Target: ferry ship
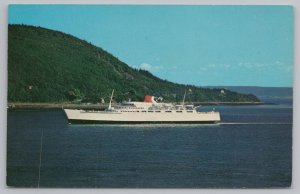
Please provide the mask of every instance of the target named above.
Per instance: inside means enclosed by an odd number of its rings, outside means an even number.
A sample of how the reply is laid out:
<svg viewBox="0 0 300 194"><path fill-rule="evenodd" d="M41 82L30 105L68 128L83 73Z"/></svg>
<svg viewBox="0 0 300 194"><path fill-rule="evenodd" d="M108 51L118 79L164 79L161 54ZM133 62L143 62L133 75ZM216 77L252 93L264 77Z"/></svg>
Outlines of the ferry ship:
<svg viewBox="0 0 300 194"><path fill-rule="evenodd" d="M125 101L112 107L113 91L110 100L109 105L107 109L103 111L91 110L86 110L64 109L64 111L68 119L69 124L88 123L115 124L131 124L154 123L216 123L220 121L220 113L213 110L208 112L199 111L198 107L194 107L193 105L184 105L185 95L184 96L182 104L178 105L174 105L169 103L160 103L154 100L154 96L145 95L143 102L137 102Z"/></svg>

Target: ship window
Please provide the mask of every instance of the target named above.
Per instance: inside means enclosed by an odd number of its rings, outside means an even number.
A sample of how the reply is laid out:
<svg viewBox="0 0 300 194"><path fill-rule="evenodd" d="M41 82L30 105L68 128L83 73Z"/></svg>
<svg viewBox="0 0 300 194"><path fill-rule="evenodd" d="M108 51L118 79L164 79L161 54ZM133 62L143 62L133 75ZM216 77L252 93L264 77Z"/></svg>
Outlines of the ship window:
<svg viewBox="0 0 300 194"><path fill-rule="evenodd" d="M142 112L147 112L143 110Z"/></svg>
<svg viewBox="0 0 300 194"><path fill-rule="evenodd" d="M182 111L175 111L178 113L182 113Z"/></svg>
<svg viewBox="0 0 300 194"><path fill-rule="evenodd" d="M154 111L157 112L162 112L160 111Z"/></svg>
<svg viewBox="0 0 300 194"><path fill-rule="evenodd" d="M187 111L188 113L192 113L194 111Z"/></svg>
<svg viewBox="0 0 300 194"><path fill-rule="evenodd" d="M147 111L152 113L154 111Z"/></svg>
<svg viewBox="0 0 300 194"><path fill-rule="evenodd" d="M164 112L170 113L173 111L166 111Z"/></svg>

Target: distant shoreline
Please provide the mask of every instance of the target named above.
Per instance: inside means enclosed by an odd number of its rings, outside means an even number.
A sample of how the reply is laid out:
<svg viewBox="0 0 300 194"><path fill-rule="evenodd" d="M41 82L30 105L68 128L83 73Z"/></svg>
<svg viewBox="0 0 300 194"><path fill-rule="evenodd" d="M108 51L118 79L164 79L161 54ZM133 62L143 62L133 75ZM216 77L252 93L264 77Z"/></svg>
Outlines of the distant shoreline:
<svg viewBox="0 0 300 194"><path fill-rule="evenodd" d="M14 102L9 102L7 106L8 109L60 109L64 108L75 109L98 109L103 110L108 107L108 103L98 104L82 104L62 103L22 103L18 102L12 103ZM273 103L257 102L193 102L194 106L202 106L200 105L207 106L214 106L225 105L231 106L252 105L262 105L271 104Z"/></svg>

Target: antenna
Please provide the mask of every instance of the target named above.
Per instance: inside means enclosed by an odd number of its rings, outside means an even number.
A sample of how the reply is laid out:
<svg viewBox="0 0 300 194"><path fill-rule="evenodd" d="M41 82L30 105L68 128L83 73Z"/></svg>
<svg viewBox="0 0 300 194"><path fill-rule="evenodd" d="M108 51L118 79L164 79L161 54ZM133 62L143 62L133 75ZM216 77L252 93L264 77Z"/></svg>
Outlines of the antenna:
<svg viewBox="0 0 300 194"><path fill-rule="evenodd" d="M113 89L110 99L109 105L108 109L110 110L111 109L111 105L114 92L114 89Z"/></svg>

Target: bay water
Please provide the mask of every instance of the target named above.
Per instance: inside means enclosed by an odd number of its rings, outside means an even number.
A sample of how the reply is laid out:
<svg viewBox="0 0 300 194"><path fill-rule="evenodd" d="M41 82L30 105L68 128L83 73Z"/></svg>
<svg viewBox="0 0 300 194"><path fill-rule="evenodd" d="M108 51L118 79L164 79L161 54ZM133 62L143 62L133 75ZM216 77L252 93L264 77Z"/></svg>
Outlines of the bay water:
<svg viewBox="0 0 300 194"><path fill-rule="evenodd" d="M292 118L293 110L291 102L285 104L250 106L209 106L200 108L204 110L210 110L214 108L221 113L221 122L217 124L157 124L121 125L69 125L63 110L8 110L7 149L7 185L15 187L53 187L118 188L260 188L289 187L292 179Z"/></svg>

